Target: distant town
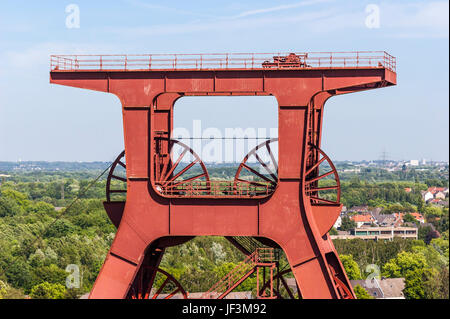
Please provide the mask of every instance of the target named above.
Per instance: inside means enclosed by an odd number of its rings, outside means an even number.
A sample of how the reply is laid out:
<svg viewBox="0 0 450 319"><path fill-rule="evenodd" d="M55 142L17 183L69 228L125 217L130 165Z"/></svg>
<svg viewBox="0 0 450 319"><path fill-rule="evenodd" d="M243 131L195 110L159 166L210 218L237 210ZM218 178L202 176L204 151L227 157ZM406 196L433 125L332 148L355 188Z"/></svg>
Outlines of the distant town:
<svg viewBox="0 0 450 319"><path fill-rule="evenodd" d="M405 171L407 169L413 169L418 172L423 171L430 171L434 170L443 171L448 167L449 161L434 161L422 159L423 160L403 160L399 161L387 160L339 161L333 161L340 173L361 173L364 169L377 168L382 168L389 172ZM14 162L10 161L0 161L0 172L17 171L70 171L91 170L104 169L111 162L101 161L87 162L75 161L71 162L65 161L19 161ZM224 163L220 164L214 163L206 163L212 167L228 167L236 164L231 163Z"/></svg>
<svg viewBox="0 0 450 319"><path fill-rule="evenodd" d="M439 238L439 234L434 228L433 224L427 223L425 217L420 213L416 211L410 212L405 212L383 213L383 208L379 207L370 207L366 205L348 208L344 206L341 213L333 227L337 230L337 234L331 236L332 239L350 239L355 238L379 240L379 239L392 240L396 237L418 239L418 225L424 225L429 226L432 230L434 236ZM424 203L449 208L449 187L429 187L428 190L421 191L422 198ZM349 229L343 226L343 220L352 221L351 225L356 227ZM407 194L412 192L412 188L405 188L404 190ZM440 217L432 217L439 221Z"/></svg>
<svg viewBox="0 0 450 319"><path fill-rule="evenodd" d="M448 251L449 163L444 161L409 160L405 161L375 160L371 161L334 161L340 179L342 211L329 233L358 298L374 298L389 299L448 298ZM66 162L18 161L14 162L0 162L0 229L0 274L0 298L83 298L91 289L115 232L102 206L105 199L106 174L101 175L110 166L111 162ZM199 238L178 247L169 248L160 264L169 272L185 274L187 279L182 283L192 298L202 294L227 273L242 262L242 256L226 239L217 237ZM206 163L211 180L233 180L239 163ZM66 264L76 264L82 266L84 280L81 289L65 289ZM231 298L255 298L255 280L252 276L228 297ZM35 234L41 234L40 248L27 251L28 238L37 238ZM286 276L286 287L295 292L296 283L293 277ZM372 277L373 265L379 268L379 277ZM192 270L186 266L194 261L200 265ZM42 227L54 223L54 227L43 233ZM18 255L16 262L10 262L10 255ZM191 272L203 280L191 280ZM287 261L282 256L280 266L287 266ZM75 207L70 204L75 198L79 199ZM193 176L199 173L193 168ZM333 182L324 178L324 183ZM73 207L67 214L67 207Z"/></svg>

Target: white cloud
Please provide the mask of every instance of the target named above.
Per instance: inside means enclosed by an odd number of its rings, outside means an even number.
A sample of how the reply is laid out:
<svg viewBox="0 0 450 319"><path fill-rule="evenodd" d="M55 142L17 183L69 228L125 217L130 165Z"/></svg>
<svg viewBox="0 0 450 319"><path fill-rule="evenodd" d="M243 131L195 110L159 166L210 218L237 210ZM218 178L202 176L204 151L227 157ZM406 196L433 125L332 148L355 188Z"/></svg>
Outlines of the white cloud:
<svg viewBox="0 0 450 319"><path fill-rule="evenodd" d="M370 31L365 26L366 13L364 4L337 3L319 8L315 6L323 3L336 2L333 0L310 0L283 5L246 11L232 15L192 22L131 27L107 28L107 30L122 35L149 36L176 35L205 32L213 30L222 31L230 31L239 29L248 30L257 28L262 32L269 26L273 28L285 28L291 25L309 34L326 33L353 29L362 32ZM381 28L374 32L381 37L424 38L437 38L448 37L448 1L429 1L421 0L414 2L386 2L380 3L381 21ZM293 10L308 6L308 10Z"/></svg>
<svg viewBox="0 0 450 319"><path fill-rule="evenodd" d="M271 25L276 26L285 26L289 24L302 22L305 23L311 23L316 19L322 19L331 16L332 11L328 10L322 10L318 11L305 12L298 14L292 14L288 16L276 16L244 18L240 19L228 18L224 18L217 20L207 20L202 22L198 22L179 24L159 25L136 27L122 28L107 28L107 32L114 32L120 35L127 35L132 34L135 36L159 36L192 33L215 30L220 31L226 30L230 31L238 29L243 29L248 30L258 28L262 33L263 28Z"/></svg>
<svg viewBox="0 0 450 319"><path fill-rule="evenodd" d="M249 16L254 15L267 13L297 8L307 6L329 2L333 2L335 0L312 0L308 1L304 1L296 3L267 8L245 11L232 17L233 18L240 18Z"/></svg>

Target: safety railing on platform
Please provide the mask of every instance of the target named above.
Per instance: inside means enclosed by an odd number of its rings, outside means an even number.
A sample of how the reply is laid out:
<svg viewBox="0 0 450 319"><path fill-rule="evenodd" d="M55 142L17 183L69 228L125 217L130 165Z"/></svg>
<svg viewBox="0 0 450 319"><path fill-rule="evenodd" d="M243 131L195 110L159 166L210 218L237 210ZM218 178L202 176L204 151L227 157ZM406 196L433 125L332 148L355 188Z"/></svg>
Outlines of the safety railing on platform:
<svg viewBox="0 0 450 319"><path fill-rule="evenodd" d="M205 197L231 197L248 198L262 196L267 196L273 193L275 189L274 184L272 183L261 181L245 181L241 180L236 182L232 181L192 181L174 180L176 181L166 182L163 181L155 182L156 188L162 195L178 197L196 197L200 196Z"/></svg>
<svg viewBox="0 0 450 319"><path fill-rule="evenodd" d="M229 273L214 285L206 292L201 296L201 299L218 299L223 297L234 289L242 280L247 278L254 270L257 265L263 263L270 263L274 261L274 248L257 248L255 251L240 263Z"/></svg>
<svg viewBox="0 0 450 319"><path fill-rule="evenodd" d="M158 54L136 55L52 55L50 61L52 71L90 71L112 70L121 71L144 70L180 70L187 69L196 70L219 69L252 69L327 68L385 68L396 72L396 58L384 51L358 51L356 52L320 52L298 53L225 53L195 54Z"/></svg>

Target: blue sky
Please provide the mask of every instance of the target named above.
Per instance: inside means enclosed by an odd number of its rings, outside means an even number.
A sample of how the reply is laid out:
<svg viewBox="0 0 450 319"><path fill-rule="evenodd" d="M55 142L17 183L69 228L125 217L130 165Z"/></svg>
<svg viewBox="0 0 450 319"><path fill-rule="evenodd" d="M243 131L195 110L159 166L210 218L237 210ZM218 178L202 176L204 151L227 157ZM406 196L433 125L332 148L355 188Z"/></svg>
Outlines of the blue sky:
<svg viewBox="0 0 450 319"><path fill-rule="evenodd" d="M111 95L72 88L49 85L49 54L93 53L176 53L385 50L397 57L398 86L338 97L328 100L325 113L323 148L333 159L342 160L378 159L384 149L392 159L417 159L448 160L449 149L448 40L448 1L305 0L265 1L156 1L134 0L102 1L46 1L2 0L0 4L0 161L33 160L55 160L78 161L111 160L123 149L121 110L117 98ZM220 127L238 126L247 127L246 118L253 116L264 125L271 125L267 119L272 113L250 111L238 121L231 117L213 123ZM80 29L66 28L66 6L72 3L78 5L80 12ZM369 3L380 7L380 28L366 28L365 21L368 14L364 11ZM181 115L180 125L189 127L191 119ZM250 102L249 111L257 107L257 102ZM217 102L218 107L226 107L226 101Z"/></svg>

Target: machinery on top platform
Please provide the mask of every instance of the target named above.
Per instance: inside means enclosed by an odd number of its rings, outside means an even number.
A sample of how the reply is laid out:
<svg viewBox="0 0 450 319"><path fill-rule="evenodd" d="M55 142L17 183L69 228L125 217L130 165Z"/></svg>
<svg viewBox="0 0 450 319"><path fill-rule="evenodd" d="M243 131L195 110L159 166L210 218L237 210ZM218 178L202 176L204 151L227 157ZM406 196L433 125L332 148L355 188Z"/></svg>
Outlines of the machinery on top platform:
<svg viewBox="0 0 450 319"><path fill-rule="evenodd" d="M324 104L332 96L396 85L396 59L387 52L365 52L348 52L193 54L121 55L55 55L51 57L50 83L111 93L120 98L123 114L125 151L121 153L113 164L108 177L105 209L118 231L89 298L168 298L179 294L187 298L187 293L173 276L158 267L166 248L184 243L197 236L223 236L247 256L242 263L204 294L202 298L223 298L256 270L258 279L263 269L263 284L257 286L257 298L326 298L349 299L356 298L328 233L341 212L339 176L331 160L321 148ZM278 102L278 139L270 139L260 144L241 160L233 181L211 180L206 166L198 154L172 136L174 103L182 96L274 96ZM280 270L275 254L283 249L291 269ZM290 291L284 277L291 271L297 284L296 291ZM161 276L165 278L157 288L155 283ZM248 163L251 157L256 158L256 166ZM273 152L275 143L278 147L278 159ZM114 200L117 194L123 195L123 200ZM190 157L186 164L180 164L185 157ZM197 174L188 174L195 166ZM112 187L122 182L122 188ZM271 274L266 278L266 267ZM253 178L242 177L250 174Z"/></svg>

